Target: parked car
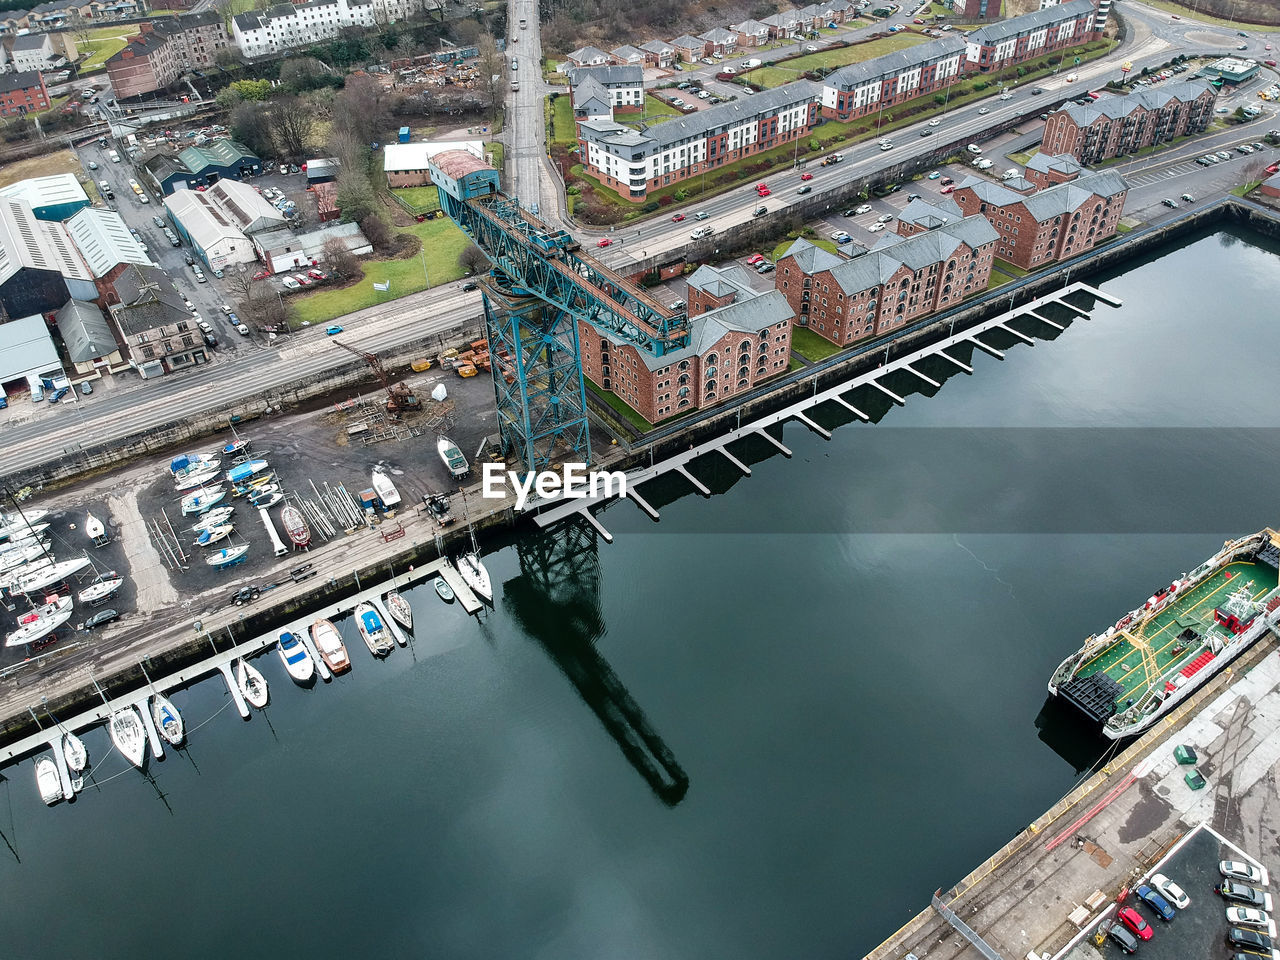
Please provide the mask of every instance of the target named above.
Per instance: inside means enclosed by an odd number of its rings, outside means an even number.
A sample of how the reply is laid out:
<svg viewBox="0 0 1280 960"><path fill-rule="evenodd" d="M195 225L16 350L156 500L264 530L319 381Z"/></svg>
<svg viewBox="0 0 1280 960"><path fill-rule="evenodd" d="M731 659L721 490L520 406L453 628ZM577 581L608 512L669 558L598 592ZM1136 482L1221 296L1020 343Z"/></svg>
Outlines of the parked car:
<svg viewBox="0 0 1280 960"><path fill-rule="evenodd" d="M98 164L94 161L89 161L87 165L89 170L98 170Z"/></svg>
<svg viewBox="0 0 1280 960"><path fill-rule="evenodd" d="M1156 874L1151 879L1151 885L1179 910L1185 909L1190 906L1190 900L1180 886L1162 874Z"/></svg>
<svg viewBox="0 0 1280 960"><path fill-rule="evenodd" d="M260 270L254 273L252 279L257 280L268 279L271 275L270 271L263 269L265 270Z"/></svg>
<svg viewBox="0 0 1280 960"><path fill-rule="evenodd" d="M867 227L868 231L873 233L883 231L885 228L885 224L881 222L877 222L871 224Z"/></svg>
<svg viewBox="0 0 1280 960"><path fill-rule="evenodd" d="M49 403L56 403L66 396L70 388L64 386L56 389L49 394L47 399Z"/></svg>
<svg viewBox="0 0 1280 960"><path fill-rule="evenodd" d="M279 173L286 176L289 172L289 168L288 164L281 163L279 166Z"/></svg>
<svg viewBox="0 0 1280 960"><path fill-rule="evenodd" d="M758 253L754 253L747 258L745 262L749 265L754 266L765 261L764 256Z"/></svg>
<svg viewBox="0 0 1280 960"><path fill-rule="evenodd" d="M314 281L302 274L293 274L293 279L297 281L301 286L306 287L312 285Z"/></svg>
<svg viewBox="0 0 1280 960"><path fill-rule="evenodd" d="M872 211L871 205L864 203L855 208L853 212L856 215L860 215L868 213Z"/></svg>
<svg viewBox="0 0 1280 960"><path fill-rule="evenodd" d="M118 611L111 609L106 609L98 612L89 617L81 626L82 630L89 631L117 619L119 615Z"/></svg>
<svg viewBox="0 0 1280 960"><path fill-rule="evenodd" d="M212 333L213 329L207 321L201 319L197 321L197 325L201 331L208 333Z"/></svg>
<svg viewBox="0 0 1280 960"><path fill-rule="evenodd" d="M325 271L314 268L307 271L307 275L314 280L322 282L329 280L329 276Z"/></svg>
<svg viewBox="0 0 1280 960"><path fill-rule="evenodd" d="M1174 909L1164 897L1150 886L1143 884L1136 888L1135 893L1156 915L1160 919L1167 922L1172 920L1175 915Z"/></svg>
<svg viewBox="0 0 1280 960"><path fill-rule="evenodd" d="M1153 935L1152 928L1133 907L1121 907L1116 914L1125 926L1141 940L1150 940Z"/></svg>
<svg viewBox="0 0 1280 960"><path fill-rule="evenodd" d="M91 383L89 381L85 381L80 385L81 393L86 396L91 395L93 391Z"/></svg>
<svg viewBox="0 0 1280 960"><path fill-rule="evenodd" d="M1230 945L1241 948L1246 952L1268 957L1273 956L1273 942L1270 937L1255 930L1237 927L1231 927L1228 931L1226 940Z"/></svg>
<svg viewBox="0 0 1280 960"><path fill-rule="evenodd" d="M775 270L775 265L770 262L766 261L757 265L755 269L758 274L765 274Z"/></svg>
<svg viewBox="0 0 1280 960"><path fill-rule="evenodd" d="M167 224L165 220L161 217L157 215L152 217L153 223L158 227L163 229L167 228Z"/></svg>
<svg viewBox="0 0 1280 960"><path fill-rule="evenodd" d="M184 261L187 266L194 266L195 262L194 257L189 253L184 253L183 257Z"/></svg>
<svg viewBox="0 0 1280 960"><path fill-rule="evenodd" d="M1219 863L1219 870L1221 875L1226 878L1264 887L1269 884L1269 875L1265 868L1241 861L1224 860Z"/></svg>
<svg viewBox="0 0 1280 960"><path fill-rule="evenodd" d="M228 322L234 326L240 323L238 316L233 312L229 314L228 313L227 318Z"/></svg>
<svg viewBox="0 0 1280 960"><path fill-rule="evenodd" d="M1190 203L1194 203L1194 197L1189 194L1185 193L1181 195L1180 199L1185 202Z"/></svg>
<svg viewBox="0 0 1280 960"><path fill-rule="evenodd" d="M1114 922L1107 926L1107 934L1121 949L1125 954L1135 954L1138 948L1137 939L1122 924Z"/></svg>
<svg viewBox="0 0 1280 960"><path fill-rule="evenodd" d="M1215 889L1224 899L1260 909L1270 913L1273 907L1270 893L1259 890L1251 886L1227 879L1224 879Z"/></svg>
<svg viewBox="0 0 1280 960"><path fill-rule="evenodd" d="M1161 200L1161 203L1167 207L1172 208L1178 207L1178 203L1170 198L1165 198Z"/></svg>
<svg viewBox="0 0 1280 960"><path fill-rule="evenodd" d="M611 238L603 237L597 240L596 246L599 248L604 248L612 245L613 242Z"/></svg>
<svg viewBox="0 0 1280 960"><path fill-rule="evenodd" d="M953 193L956 188L954 184L947 184L941 188L940 193L944 194L948 194Z"/></svg>
<svg viewBox="0 0 1280 960"><path fill-rule="evenodd" d="M1225 912L1228 923L1234 926L1256 928L1270 937L1275 937L1276 923L1265 913L1254 908L1240 907L1228 907Z"/></svg>
<svg viewBox="0 0 1280 960"><path fill-rule="evenodd" d="M302 285L292 277L286 276L281 279L281 284L287 289L293 290L301 287Z"/></svg>
<svg viewBox="0 0 1280 960"><path fill-rule="evenodd" d="M886 214L879 217L876 222L882 224L886 224L890 222L894 219L894 215L890 214Z"/></svg>

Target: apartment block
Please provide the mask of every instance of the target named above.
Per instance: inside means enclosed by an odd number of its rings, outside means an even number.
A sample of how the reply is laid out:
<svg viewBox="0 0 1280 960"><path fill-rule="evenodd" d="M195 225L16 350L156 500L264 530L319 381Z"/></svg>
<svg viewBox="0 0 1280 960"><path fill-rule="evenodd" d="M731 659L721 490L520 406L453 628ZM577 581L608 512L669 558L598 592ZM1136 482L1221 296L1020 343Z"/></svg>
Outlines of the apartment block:
<svg viewBox="0 0 1280 960"><path fill-rule="evenodd" d="M1216 91L1204 81L1187 81L1132 91L1126 96L1101 95L1098 100L1086 106L1073 103L1052 113L1046 123L1041 151L1054 155L1069 155L1084 164L1093 164L1182 136L1204 132L1214 115Z"/></svg>

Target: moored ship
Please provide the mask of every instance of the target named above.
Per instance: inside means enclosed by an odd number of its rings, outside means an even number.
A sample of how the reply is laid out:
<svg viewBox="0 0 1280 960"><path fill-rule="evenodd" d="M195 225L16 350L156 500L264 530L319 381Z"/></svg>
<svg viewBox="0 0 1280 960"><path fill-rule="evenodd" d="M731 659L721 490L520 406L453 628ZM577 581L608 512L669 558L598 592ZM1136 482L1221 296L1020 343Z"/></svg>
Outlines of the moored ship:
<svg viewBox="0 0 1280 960"><path fill-rule="evenodd" d="M1270 528L1224 545L1222 550L1191 572L1153 594L1145 604L1128 613L1101 634L1088 637L1083 646L1060 664L1048 684L1049 693L1064 700L1101 727L1103 735L1113 740L1134 736L1154 724L1280 622L1280 573L1280 534Z"/></svg>

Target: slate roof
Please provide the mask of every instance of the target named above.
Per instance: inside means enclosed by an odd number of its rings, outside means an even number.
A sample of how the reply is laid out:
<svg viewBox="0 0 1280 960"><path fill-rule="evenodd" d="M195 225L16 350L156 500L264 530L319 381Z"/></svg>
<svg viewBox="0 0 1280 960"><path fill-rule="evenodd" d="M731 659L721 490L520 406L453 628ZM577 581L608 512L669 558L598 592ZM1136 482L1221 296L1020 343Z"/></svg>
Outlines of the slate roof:
<svg viewBox="0 0 1280 960"><path fill-rule="evenodd" d="M38 71L27 71L18 73L0 74L0 93L7 93L30 88L36 88L40 86L40 75Z"/></svg>
<svg viewBox="0 0 1280 960"><path fill-rule="evenodd" d="M171 280L157 267L131 264L115 279L114 288L120 300L120 308L113 312L122 332L129 336L181 321L190 321L191 315Z"/></svg>
<svg viewBox="0 0 1280 960"><path fill-rule="evenodd" d="M963 39L951 33L942 38L889 53L841 68L825 78L824 85L836 89L849 90L882 77L894 75L912 68L964 54L966 44Z"/></svg>
<svg viewBox="0 0 1280 960"><path fill-rule="evenodd" d="M707 293L718 298L732 294L741 299L758 296L758 292L751 286L748 273L741 265L735 263L722 268L703 264L687 279L687 286Z"/></svg>
<svg viewBox="0 0 1280 960"><path fill-rule="evenodd" d="M906 237L895 234L885 234L867 254L838 264L830 269L831 276L846 294L854 294L886 282L904 265L914 271L945 261L964 243L973 249L998 241L999 235L984 216L972 216L941 226L936 229Z"/></svg>
<svg viewBox="0 0 1280 960"><path fill-rule="evenodd" d="M568 55L567 59L582 62L588 62L594 59L602 58L607 60L609 55L605 51L590 45L574 51Z"/></svg>
<svg viewBox="0 0 1280 960"><path fill-rule="evenodd" d="M1071 156L1066 154L1060 155L1052 155L1040 153L1035 153L1025 165L1027 169L1047 174L1051 172L1069 176L1079 174L1083 169L1082 165Z"/></svg>
<svg viewBox="0 0 1280 960"><path fill-rule="evenodd" d="M97 304L71 299L56 314L57 328L67 349L70 360L74 363L84 363L108 355L117 349L117 344L109 325Z"/></svg>
<svg viewBox="0 0 1280 960"><path fill-rule="evenodd" d="M642 44L640 49L658 55L670 54L674 53L674 47L670 44L660 40L654 40Z"/></svg>
<svg viewBox="0 0 1280 960"><path fill-rule="evenodd" d="M932 229L948 223L962 220L965 214L950 196L942 196L935 200L928 201L920 199L910 201L898 216L899 221Z"/></svg>
<svg viewBox="0 0 1280 960"><path fill-rule="evenodd" d="M620 60L629 61L635 59L643 59L644 55L644 51L639 48L629 45L622 45L612 50L611 53L613 57Z"/></svg>
<svg viewBox="0 0 1280 960"><path fill-rule="evenodd" d="M12 48L13 52L33 51L42 49L49 44L49 39L46 33L34 33L17 36L14 41Z"/></svg>
<svg viewBox="0 0 1280 960"><path fill-rule="evenodd" d="M1126 192L1129 186L1120 174L1113 171L1102 171L1089 174L1072 181L1046 188L1028 196L1021 195L1001 185L976 177L967 178L959 188L969 187L981 201L997 206L1005 206L1022 203L1030 216L1039 223L1075 211L1092 195L1110 197Z"/></svg>
<svg viewBox="0 0 1280 960"><path fill-rule="evenodd" d="M690 318L690 343L688 347L657 357L643 351L637 351L648 369L657 370L685 359L701 356L729 332L740 332L758 336L762 330L794 317L794 313L783 295L775 289L762 294L732 303L724 307ZM619 345L630 342L602 332L609 339Z"/></svg>
<svg viewBox="0 0 1280 960"><path fill-rule="evenodd" d="M1068 2L1034 11L1027 14L987 25L971 32L967 41L980 45L992 45L1008 39L1025 35L1041 28L1048 27L1077 19L1086 14L1093 15L1096 9L1092 0L1071 0Z"/></svg>
<svg viewBox="0 0 1280 960"><path fill-rule="evenodd" d="M1166 85L1155 89L1143 88L1126 96L1100 95L1099 99L1086 105L1071 103L1062 108L1078 126L1086 126L1101 118L1120 119L1139 109L1158 110L1168 105L1171 101L1190 102L1212 88L1205 82L1189 80Z"/></svg>
<svg viewBox="0 0 1280 960"><path fill-rule="evenodd" d="M631 64L573 68L567 72L571 87L576 87L590 78L605 87L616 85L641 86L643 82L643 72L640 66Z"/></svg>
<svg viewBox="0 0 1280 960"><path fill-rule="evenodd" d="M650 128L643 134L615 122L606 120L594 120L583 122L582 129L600 134L597 139L608 145L627 146L652 146L659 150L680 142L692 140L715 130L729 128L786 107L817 102L818 96L817 87L809 81L798 80L741 100L721 104L689 115L673 118Z"/></svg>
<svg viewBox="0 0 1280 960"><path fill-rule="evenodd" d="M749 19L740 23L731 25L731 29L736 32L748 35L758 35L767 34L768 30L768 25L753 19Z"/></svg>
<svg viewBox="0 0 1280 960"><path fill-rule="evenodd" d="M673 46L677 48L698 49L705 48L705 41L700 38L684 35L671 42Z"/></svg>
<svg viewBox="0 0 1280 960"><path fill-rule="evenodd" d="M842 258L813 244L803 238L799 238L783 253L783 257L794 256L799 269L807 275L811 275L831 269L844 261Z"/></svg>
<svg viewBox="0 0 1280 960"><path fill-rule="evenodd" d="M737 34L720 27L717 27L700 35L701 39L714 43L721 44L734 44L737 40Z"/></svg>

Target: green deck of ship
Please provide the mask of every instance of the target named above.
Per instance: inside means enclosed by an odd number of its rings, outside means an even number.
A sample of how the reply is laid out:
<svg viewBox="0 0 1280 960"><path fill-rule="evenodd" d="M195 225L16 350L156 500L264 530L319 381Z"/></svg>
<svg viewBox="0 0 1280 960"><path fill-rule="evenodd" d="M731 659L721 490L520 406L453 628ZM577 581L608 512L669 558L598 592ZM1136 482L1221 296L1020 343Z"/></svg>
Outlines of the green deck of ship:
<svg viewBox="0 0 1280 960"><path fill-rule="evenodd" d="M1140 634L1136 623L1129 625L1130 637L1118 636L1116 642L1084 664L1076 675L1083 676L1103 672L1123 686L1125 698L1139 699L1154 684L1162 684L1169 674L1190 662L1204 650L1204 642L1193 643L1175 653L1179 636L1188 626L1204 637L1214 630L1224 632L1214 625L1213 611L1242 586L1248 586L1250 596L1256 599L1277 586L1277 571L1269 565L1242 561L1229 564L1179 598L1150 620ZM1150 658L1144 656L1131 637L1141 639L1150 652Z"/></svg>

